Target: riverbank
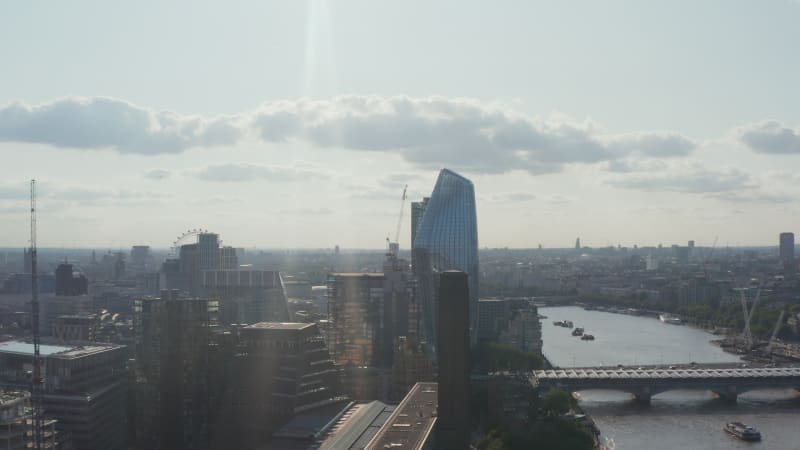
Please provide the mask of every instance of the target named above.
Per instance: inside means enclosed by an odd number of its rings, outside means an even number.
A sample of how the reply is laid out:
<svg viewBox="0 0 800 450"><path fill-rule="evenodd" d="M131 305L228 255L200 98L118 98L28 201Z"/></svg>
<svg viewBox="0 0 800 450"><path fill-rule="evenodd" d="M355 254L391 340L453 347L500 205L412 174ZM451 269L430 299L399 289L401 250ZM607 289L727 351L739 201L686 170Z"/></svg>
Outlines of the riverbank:
<svg viewBox="0 0 800 450"><path fill-rule="evenodd" d="M621 450L672 450L679 448L702 450L746 450L751 447L730 437L721 430L725 422L736 421L756 425L766 437L758 446L760 450L783 450L796 447L800 439L800 428L795 426L800 413L800 399L793 391L785 389L752 391L739 396L735 405L722 401L707 390L677 390L657 394L647 406L631 401L630 394L617 391L582 391L578 393L580 409L591 418L601 432L600 441L609 447ZM755 367L753 363L741 360L738 355L725 352L709 341L719 338L692 326L676 326L662 323L655 318L587 310L574 307L540 308L540 313L550 318L542 323L543 351L551 365L563 368L576 367L614 367L620 364L631 366L690 367L690 362L735 366L743 364ZM583 327L597 337L595 341L584 341L572 336L569 329L552 325L551 320L572 320L576 327Z"/></svg>
<svg viewBox="0 0 800 450"><path fill-rule="evenodd" d="M608 450L606 446L603 443L601 437L601 431L595 422L580 406L577 401L578 399L571 393L567 393L575 400L572 404L571 411L565 416L570 418L574 421L586 427L590 431L594 445L594 450ZM546 369L554 369L559 367L553 365L544 353L542 354L543 366Z"/></svg>

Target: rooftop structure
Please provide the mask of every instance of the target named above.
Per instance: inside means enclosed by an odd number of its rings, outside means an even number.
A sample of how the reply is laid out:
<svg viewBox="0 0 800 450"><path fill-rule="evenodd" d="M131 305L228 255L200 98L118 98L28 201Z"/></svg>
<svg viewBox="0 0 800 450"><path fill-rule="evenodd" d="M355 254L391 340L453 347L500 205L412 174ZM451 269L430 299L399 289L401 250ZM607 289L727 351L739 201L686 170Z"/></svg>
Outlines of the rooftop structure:
<svg viewBox="0 0 800 450"><path fill-rule="evenodd" d="M380 429L366 447L367 450L381 450L393 448L401 448L405 450L419 450L430 444L431 433L437 421L437 399L438 383L417 383L395 409L384 425Z"/></svg>
<svg viewBox="0 0 800 450"><path fill-rule="evenodd" d="M40 350L42 360L43 388L43 417L57 419L56 430L71 436L71 441L76 448L90 450L123 449L127 448L126 384L126 354L124 346L92 343L63 345L43 340ZM27 385L29 381L30 362L33 354L33 343L26 341L8 341L0 343L0 384L17 385Z"/></svg>

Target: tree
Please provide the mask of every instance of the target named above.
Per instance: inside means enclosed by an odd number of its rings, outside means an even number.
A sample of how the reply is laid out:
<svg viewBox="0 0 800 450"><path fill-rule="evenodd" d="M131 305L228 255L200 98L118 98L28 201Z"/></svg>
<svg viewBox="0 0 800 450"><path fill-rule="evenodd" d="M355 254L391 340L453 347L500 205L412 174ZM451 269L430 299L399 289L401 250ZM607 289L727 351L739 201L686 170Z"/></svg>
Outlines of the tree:
<svg viewBox="0 0 800 450"><path fill-rule="evenodd" d="M544 398L542 405L542 409L544 414L551 417L560 416L570 411L572 407L573 398L566 391L559 389L553 389L548 391Z"/></svg>

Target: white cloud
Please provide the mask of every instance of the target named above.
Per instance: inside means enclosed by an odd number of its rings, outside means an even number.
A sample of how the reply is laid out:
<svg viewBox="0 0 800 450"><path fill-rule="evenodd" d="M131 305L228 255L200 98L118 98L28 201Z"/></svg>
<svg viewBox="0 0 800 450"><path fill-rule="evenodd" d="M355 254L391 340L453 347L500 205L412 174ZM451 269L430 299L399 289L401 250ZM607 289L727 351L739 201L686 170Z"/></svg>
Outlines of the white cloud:
<svg viewBox="0 0 800 450"><path fill-rule="evenodd" d="M147 171L144 175L145 178L155 180L161 180L170 177L172 173L170 170L164 169L155 168Z"/></svg>
<svg viewBox="0 0 800 450"><path fill-rule="evenodd" d="M470 99L437 97L417 98L403 97L343 96L327 101L301 100L266 103L253 114L253 125L263 139L269 141L303 140L312 142L318 146L370 151L391 151L400 153L407 161L424 168L437 168L443 166L474 173L499 173L514 170L524 170L535 174L556 172L568 163L591 163L615 159L630 154L661 156L682 156L691 151L695 145L693 141L676 133L662 132L642 132L617 135L604 135L591 121L577 122L561 117L542 118L525 116L514 111Z"/></svg>
<svg viewBox="0 0 800 450"><path fill-rule="evenodd" d="M121 153L154 154L180 152L192 147L234 144L240 137L241 130L233 117L202 118L197 116L184 116L170 112L158 112L117 99L105 97L69 97L38 105L29 105L18 102L0 108L0 141L10 141L49 144L58 147L82 149L113 149Z"/></svg>
<svg viewBox="0 0 800 450"><path fill-rule="evenodd" d="M786 126L777 121L770 120L741 126L735 130L739 140L752 150L759 153L780 154L795 154L800 155L800 130Z"/></svg>
<svg viewBox="0 0 800 450"><path fill-rule="evenodd" d="M640 174L608 181L613 187L649 191L658 191L692 193L717 193L749 189L757 187L752 178L748 175L737 170L716 171L701 169L690 169L685 172L675 171L665 174L648 175Z"/></svg>
<svg viewBox="0 0 800 450"><path fill-rule="evenodd" d="M296 141L318 147L397 153L417 167L438 169L443 166L473 173L498 173L520 170L535 174L559 172L565 164L610 161L629 155L664 157L685 156L697 146L691 139L673 132L648 131L620 134L607 134L591 121L574 121L562 116L543 118L521 114L508 107L465 98L385 96L342 96L327 100L302 99L268 102L253 110L230 116L207 118L155 111L113 98L65 98L39 105L14 103L0 109L0 141L42 143L64 148L103 149L148 155L181 152L190 148L232 145L252 135L265 142Z"/></svg>
<svg viewBox="0 0 800 450"><path fill-rule="evenodd" d="M321 173L313 171L288 167L273 166L243 163L228 163L211 165L200 168L188 170L186 174L205 181L224 182L239 182L257 180L277 181L281 182L294 181L303 181L311 179L323 179L328 177Z"/></svg>

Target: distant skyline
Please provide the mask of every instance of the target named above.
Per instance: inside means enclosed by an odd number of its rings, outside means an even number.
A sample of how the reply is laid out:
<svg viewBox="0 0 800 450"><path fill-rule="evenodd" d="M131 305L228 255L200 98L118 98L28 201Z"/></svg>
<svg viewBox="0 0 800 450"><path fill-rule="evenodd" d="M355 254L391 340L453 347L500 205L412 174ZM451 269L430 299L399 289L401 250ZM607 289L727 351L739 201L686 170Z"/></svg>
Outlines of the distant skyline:
<svg viewBox="0 0 800 450"><path fill-rule="evenodd" d="M119 5L93 1L3 3L0 7L0 153L4 170L0 179L0 247L24 247L28 241L28 179L39 180L39 242L42 247L128 248L135 243L165 248L186 228L203 228L219 233L227 246L273 248L381 248L394 231L404 184L409 185L409 203L431 194L439 168L449 168L467 176L475 184L480 247L572 247L577 236L585 246L683 244L690 240L707 247L719 236L718 246L777 245L779 232L800 232L800 117L799 2L790 0L545 2L509 1L502 5L468 1L376 3L365 0L307 2L140 2ZM410 248L410 204L406 204L400 245Z"/></svg>

